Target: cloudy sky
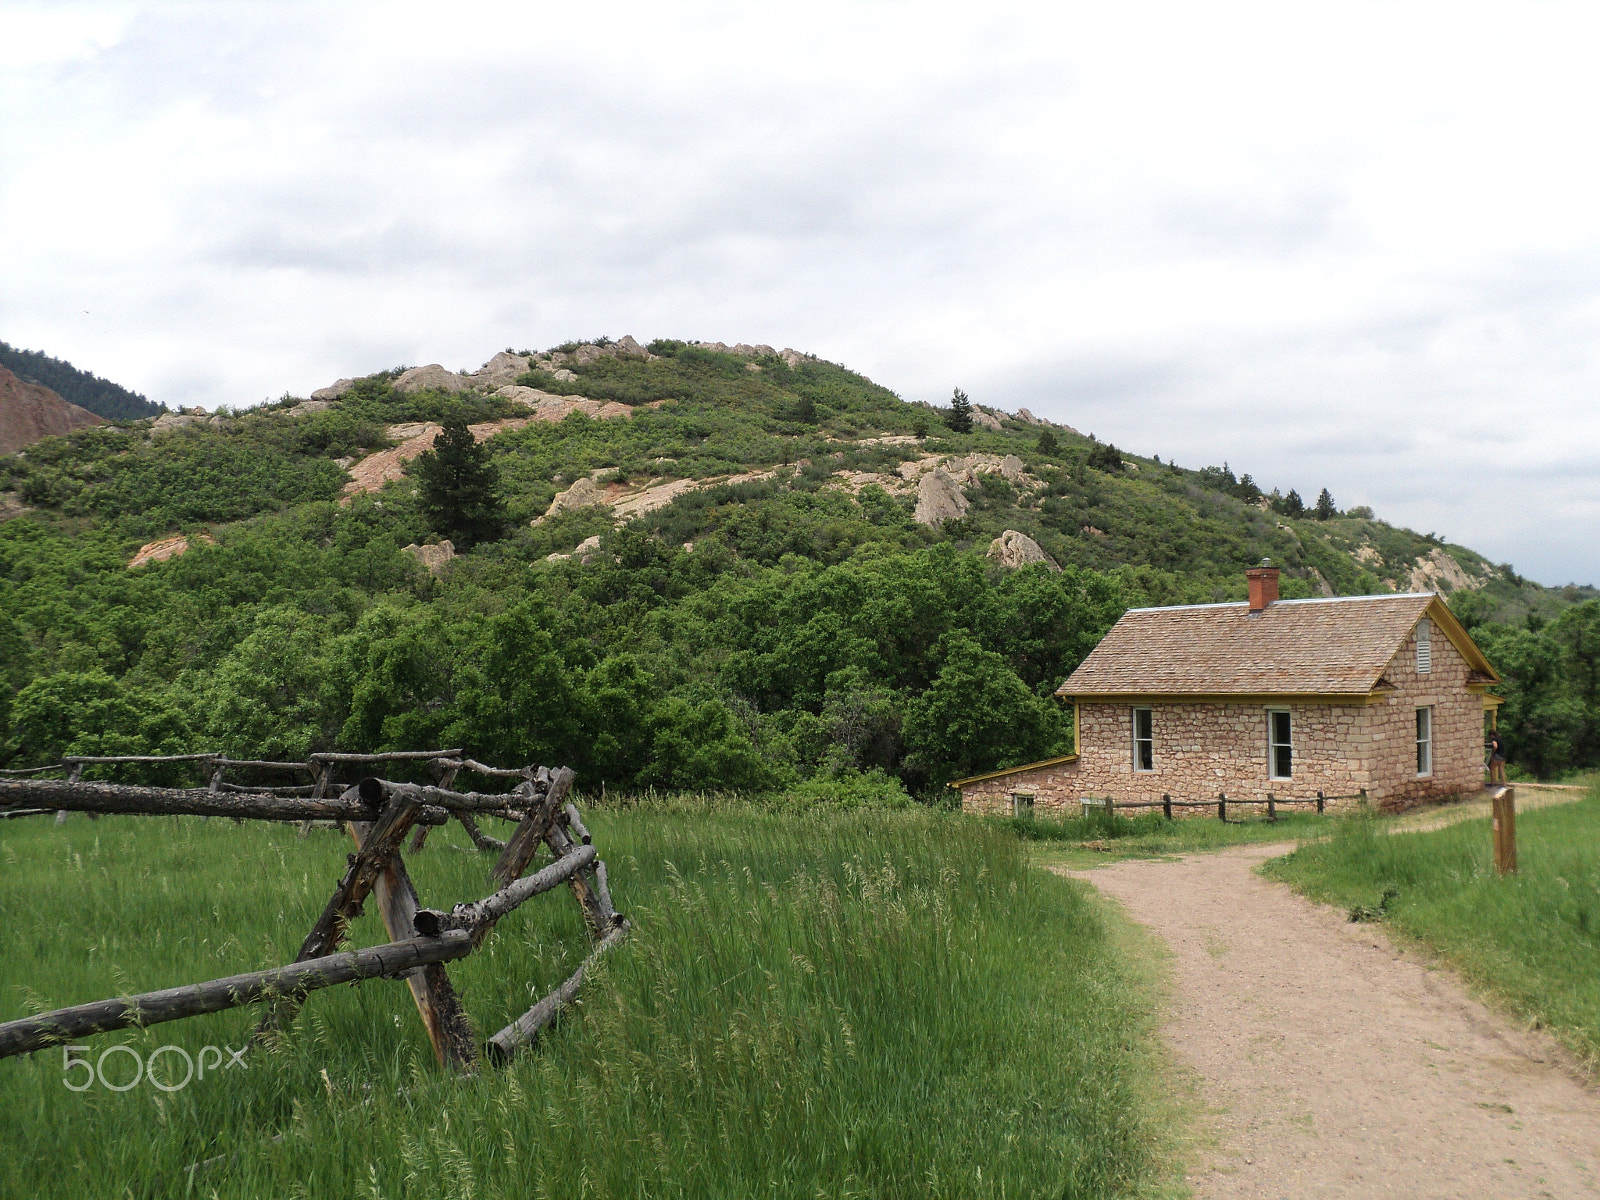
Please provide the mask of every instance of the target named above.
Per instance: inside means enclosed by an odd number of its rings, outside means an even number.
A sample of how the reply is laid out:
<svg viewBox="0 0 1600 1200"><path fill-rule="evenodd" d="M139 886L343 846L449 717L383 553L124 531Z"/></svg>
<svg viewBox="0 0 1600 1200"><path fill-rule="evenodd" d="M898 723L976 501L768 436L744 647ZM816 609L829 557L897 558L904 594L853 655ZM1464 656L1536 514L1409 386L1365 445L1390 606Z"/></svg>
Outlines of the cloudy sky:
<svg viewBox="0 0 1600 1200"><path fill-rule="evenodd" d="M1567 3L1107 4L794 4L16 3L0 0L0 339L55 354L170 404L243 405L401 363L475 367L498 349L625 333L790 345L854 367L911 399L944 400L954 385L1001 409L1023 406L1140 453L1251 472L1263 485L1317 492L1470 546L1545 583L1600 582L1600 73L1593 64L1600 9Z"/></svg>

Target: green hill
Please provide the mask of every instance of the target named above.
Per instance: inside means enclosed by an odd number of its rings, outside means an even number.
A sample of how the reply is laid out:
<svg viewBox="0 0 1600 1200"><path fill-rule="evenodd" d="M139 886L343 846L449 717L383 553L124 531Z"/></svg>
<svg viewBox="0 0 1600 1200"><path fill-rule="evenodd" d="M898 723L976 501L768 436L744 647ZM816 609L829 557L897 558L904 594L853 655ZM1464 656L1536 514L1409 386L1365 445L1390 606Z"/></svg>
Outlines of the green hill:
<svg viewBox="0 0 1600 1200"><path fill-rule="evenodd" d="M319 749L465 744L484 756L570 762L593 788L806 788L818 796L872 798L934 791L948 777L1060 752L1071 734L1048 695L1126 606L1242 599L1245 567L1272 558L1288 597L1438 587L1513 669L1505 717L1525 764L1546 771L1596 760L1593 654L1600 609L1591 589L1545 590L1467 549L1351 511L1268 493L1223 467L1189 469L1124 452L1063 426L976 408L970 433L951 412L909 402L846 368L785 350L655 341L647 354L627 339L496 358L478 376L385 371L320 400L81 432L0 463L0 502L28 510L0 528L0 651L8 753L14 763L47 761L65 750L217 746L277 756ZM402 549L469 532L456 506L475 467L469 441L400 477L389 448L452 419L478 425L504 522L453 558ZM128 569L141 543L186 533L188 553ZM418 494L418 481L448 478L457 489Z"/></svg>
<svg viewBox="0 0 1600 1200"><path fill-rule="evenodd" d="M50 388L64 399L109 420L124 421L156 416L166 411L163 406L116 384L38 351L20 350L0 341L0 364L25 380Z"/></svg>

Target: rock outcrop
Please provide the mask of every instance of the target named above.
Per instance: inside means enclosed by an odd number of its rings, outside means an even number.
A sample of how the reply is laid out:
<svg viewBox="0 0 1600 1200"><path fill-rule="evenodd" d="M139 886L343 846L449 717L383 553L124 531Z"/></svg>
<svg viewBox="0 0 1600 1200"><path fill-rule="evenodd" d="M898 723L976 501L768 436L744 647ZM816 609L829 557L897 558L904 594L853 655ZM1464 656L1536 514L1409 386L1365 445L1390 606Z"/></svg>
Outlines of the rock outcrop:
<svg viewBox="0 0 1600 1200"><path fill-rule="evenodd" d="M980 408L974 407L970 414L974 425L994 431L1001 431L1002 427L1001 421L995 414Z"/></svg>
<svg viewBox="0 0 1600 1200"><path fill-rule="evenodd" d="M555 496L545 514L535 520L534 525L565 511L609 504L612 498L608 491L586 475Z"/></svg>
<svg viewBox="0 0 1600 1200"><path fill-rule="evenodd" d="M954 477L940 466L922 475L919 481L914 518L918 523L937 528L946 520L959 519L968 511L969 503L960 485Z"/></svg>
<svg viewBox="0 0 1600 1200"><path fill-rule="evenodd" d="M742 343L731 345L718 341L692 343L696 348L746 357L776 357L792 368L805 361L814 360L814 356L800 352L787 347L779 351L768 345L762 344L753 345Z"/></svg>
<svg viewBox="0 0 1600 1200"><path fill-rule="evenodd" d="M385 433L390 439L399 441L398 445L367 456L347 469L352 479L345 485L340 501L341 505L348 504L355 495L380 489L383 485L404 476L405 463L431 449L443 426L428 421L389 426ZM531 418L513 418L499 421L479 423L467 426L476 441L480 443L500 432L520 428L528 424Z"/></svg>
<svg viewBox="0 0 1600 1200"><path fill-rule="evenodd" d="M0 368L0 454L12 454L46 437L66 434L82 428L105 424L104 418L64 399L53 390L42 385L25 382L8 369Z"/></svg>
<svg viewBox="0 0 1600 1200"><path fill-rule="evenodd" d="M444 540L436 544L420 545L413 543L403 547L403 552L410 554L425 568L432 574L437 576L456 555L453 544L450 540Z"/></svg>
<svg viewBox="0 0 1600 1200"><path fill-rule="evenodd" d="M579 543L572 553L553 553L546 556L546 561L553 562L565 561L575 558L583 565L589 564L600 551L600 535L593 535Z"/></svg>
<svg viewBox="0 0 1600 1200"><path fill-rule="evenodd" d="M616 401L601 401L579 396L564 396L521 385L507 385L495 390L494 395L534 409L534 420L558 422L575 412L596 419L631 418L633 411L631 407ZM661 402L653 402L650 407L658 407Z"/></svg>
<svg viewBox="0 0 1600 1200"><path fill-rule="evenodd" d="M191 426L214 423L220 419L211 417L203 408L193 407L164 414L153 422L149 431L152 436Z"/></svg>
<svg viewBox="0 0 1600 1200"><path fill-rule="evenodd" d="M337 399L347 392L358 380L350 378L342 378L331 385L316 390L311 393L310 399L321 401L331 401Z"/></svg>
<svg viewBox="0 0 1600 1200"><path fill-rule="evenodd" d="M355 495L378 490L386 483L403 477L405 463L430 449L443 427L433 422L392 425L386 431L388 437L401 444L367 456L347 468L352 480L344 486L340 504L348 504ZM596 419L626 418L632 415L632 408L615 402L603 402L580 397L559 397L527 388L501 388L496 394L529 393L538 398L537 402L516 394L507 397L536 408L532 416L473 424L468 427L477 442L482 442L498 433L518 429L534 421L559 421L575 411Z"/></svg>
<svg viewBox="0 0 1600 1200"><path fill-rule="evenodd" d="M532 359L506 351L495 355L481 368L470 377L473 386L491 390L513 383L530 369Z"/></svg>
<svg viewBox="0 0 1600 1200"><path fill-rule="evenodd" d="M988 548L987 557L1001 566L1014 569L1041 562L1053 571L1060 571L1060 567L1033 539L1016 530L1005 530L1000 537L994 539Z"/></svg>
<svg viewBox="0 0 1600 1200"><path fill-rule="evenodd" d="M1435 547L1427 555L1418 557L1405 582L1411 592L1422 592L1433 591L1446 593L1458 589L1475 589L1484 586L1486 580L1469 575L1452 556L1440 547Z"/></svg>
<svg viewBox="0 0 1600 1200"><path fill-rule="evenodd" d="M393 381L392 386L398 391L412 393L427 389L436 388L452 393L470 390L474 382L469 378L447 370L439 364L430 364L406 371Z"/></svg>
<svg viewBox="0 0 1600 1200"><path fill-rule="evenodd" d="M128 563L126 568L131 569L183 555L191 546L191 539L183 535L177 535L161 539L143 545ZM205 544L214 544L214 540L207 532L194 535L194 541Z"/></svg>

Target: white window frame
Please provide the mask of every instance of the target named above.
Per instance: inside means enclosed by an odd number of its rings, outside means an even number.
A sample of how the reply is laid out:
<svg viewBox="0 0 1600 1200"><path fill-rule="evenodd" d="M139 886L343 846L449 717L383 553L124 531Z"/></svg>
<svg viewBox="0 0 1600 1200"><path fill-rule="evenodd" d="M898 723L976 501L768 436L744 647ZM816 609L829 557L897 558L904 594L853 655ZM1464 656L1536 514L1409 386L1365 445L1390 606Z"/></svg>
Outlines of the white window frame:
<svg viewBox="0 0 1600 1200"><path fill-rule="evenodd" d="M1416 627L1416 669L1418 674L1431 674L1431 640L1432 622L1427 618L1421 618Z"/></svg>
<svg viewBox="0 0 1600 1200"><path fill-rule="evenodd" d="M1294 759L1292 711L1286 707L1267 708L1267 740L1268 778L1272 780L1289 780L1293 778ZM1280 715L1284 716L1288 724L1288 740L1284 742L1276 741L1275 718ZM1289 757L1289 772L1282 774L1278 774L1278 750L1280 746L1287 749Z"/></svg>
<svg viewBox="0 0 1600 1200"><path fill-rule="evenodd" d="M1152 773L1155 769L1154 757L1153 708L1149 707L1133 706L1131 710L1131 738L1132 770L1137 773ZM1146 717L1147 735L1140 737L1140 717L1142 713ZM1142 765L1141 747L1147 747L1149 766Z"/></svg>
<svg viewBox="0 0 1600 1200"><path fill-rule="evenodd" d="M1416 728L1417 778L1431 777L1434 772L1434 755L1433 706L1418 706L1416 710Z"/></svg>
<svg viewBox="0 0 1600 1200"><path fill-rule="evenodd" d="M1011 792L1010 798L1013 817L1031 819L1034 814L1035 793Z"/></svg>

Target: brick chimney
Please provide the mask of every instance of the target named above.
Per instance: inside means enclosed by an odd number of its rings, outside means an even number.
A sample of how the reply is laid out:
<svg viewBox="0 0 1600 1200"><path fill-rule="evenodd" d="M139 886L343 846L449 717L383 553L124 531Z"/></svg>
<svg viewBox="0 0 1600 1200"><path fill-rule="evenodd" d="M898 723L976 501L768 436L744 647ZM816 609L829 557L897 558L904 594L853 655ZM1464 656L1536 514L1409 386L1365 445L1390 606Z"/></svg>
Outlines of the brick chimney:
<svg viewBox="0 0 1600 1200"><path fill-rule="evenodd" d="M1262 612L1268 606L1279 599L1279 569L1270 565L1270 559L1264 559L1259 567L1247 569L1246 574L1249 590L1249 613L1254 614Z"/></svg>

